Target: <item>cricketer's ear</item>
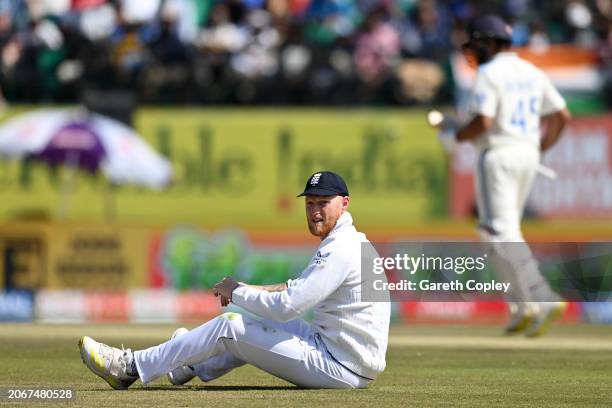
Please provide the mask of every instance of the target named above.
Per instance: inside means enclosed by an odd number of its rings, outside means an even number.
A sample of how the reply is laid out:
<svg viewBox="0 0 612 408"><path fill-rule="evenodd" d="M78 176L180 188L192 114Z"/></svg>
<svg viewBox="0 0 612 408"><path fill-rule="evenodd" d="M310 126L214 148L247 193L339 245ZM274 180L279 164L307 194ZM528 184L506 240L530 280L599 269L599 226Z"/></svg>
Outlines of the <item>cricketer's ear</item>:
<svg viewBox="0 0 612 408"><path fill-rule="evenodd" d="M350 201L350 200L349 196L343 196L342 199L342 212L345 212L348 208Z"/></svg>

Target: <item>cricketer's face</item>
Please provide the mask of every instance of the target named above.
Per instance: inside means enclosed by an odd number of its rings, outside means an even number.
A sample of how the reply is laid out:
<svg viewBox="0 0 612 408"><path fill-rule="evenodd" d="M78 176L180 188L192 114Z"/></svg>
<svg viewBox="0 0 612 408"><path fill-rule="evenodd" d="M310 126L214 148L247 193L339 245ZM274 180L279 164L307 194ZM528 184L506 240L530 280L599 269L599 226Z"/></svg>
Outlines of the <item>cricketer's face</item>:
<svg viewBox="0 0 612 408"><path fill-rule="evenodd" d="M349 202L349 197L337 196L318 196L310 195L305 197L306 214L308 226L310 233L323 239L328 235L335 226L338 219L347 209Z"/></svg>

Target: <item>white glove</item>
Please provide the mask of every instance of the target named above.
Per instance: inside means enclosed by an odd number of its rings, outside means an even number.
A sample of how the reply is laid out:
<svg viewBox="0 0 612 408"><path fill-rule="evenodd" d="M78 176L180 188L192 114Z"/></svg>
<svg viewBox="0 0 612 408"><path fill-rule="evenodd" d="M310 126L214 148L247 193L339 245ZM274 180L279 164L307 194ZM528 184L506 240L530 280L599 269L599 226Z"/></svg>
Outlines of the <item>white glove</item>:
<svg viewBox="0 0 612 408"><path fill-rule="evenodd" d="M442 128L438 133L438 138L443 147L449 154L453 152L456 147L458 143L456 139L456 130L452 128Z"/></svg>

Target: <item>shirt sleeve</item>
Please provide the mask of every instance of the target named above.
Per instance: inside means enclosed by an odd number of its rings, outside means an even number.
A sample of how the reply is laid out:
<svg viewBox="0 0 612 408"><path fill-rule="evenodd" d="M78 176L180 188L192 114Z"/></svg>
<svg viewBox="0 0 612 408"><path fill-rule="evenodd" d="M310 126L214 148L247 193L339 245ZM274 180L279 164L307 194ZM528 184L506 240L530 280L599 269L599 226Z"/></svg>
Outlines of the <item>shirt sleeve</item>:
<svg viewBox="0 0 612 408"><path fill-rule="evenodd" d="M543 90L542 108L541 115L547 115L559 111L566 108L566 103L564 99L555 87L547 76L543 74L543 81L544 85Z"/></svg>
<svg viewBox="0 0 612 408"><path fill-rule="evenodd" d="M498 104L498 96L494 84L486 76L482 71L479 71L476 78L474 88L469 103L469 107L468 111L475 116L476 115L480 115L488 117L495 117L496 115Z"/></svg>
<svg viewBox="0 0 612 408"><path fill-rule="evenodd" d="M302 278L298 278L294 279L288 279L286 285L287 283L287 288L289 288L298 285Z"/></svg>
<svg viewBox="0 0 612 408"><path fill-rule="evenodd" d="M270 292L253 288L246 285L239 286L232 292L232 302L246 310L267 319L284 322L297 318L332 294L345 280L349 272L349 261L344 255L331 253L326 257L316 256L298 279L288 281L288 288L280 292Z"/></svg>

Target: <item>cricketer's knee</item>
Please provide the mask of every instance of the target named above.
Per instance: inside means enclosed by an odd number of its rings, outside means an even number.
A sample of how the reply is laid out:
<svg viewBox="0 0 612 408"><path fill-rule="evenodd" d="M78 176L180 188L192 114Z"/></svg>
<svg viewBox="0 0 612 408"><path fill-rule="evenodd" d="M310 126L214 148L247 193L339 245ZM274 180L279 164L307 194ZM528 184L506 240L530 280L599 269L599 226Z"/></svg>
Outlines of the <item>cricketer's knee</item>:
<svg viewBox="0 0 612 408"><path fill-rule="evenodd" d="M225 312L216 318L218 324L225 328L227 332L231 333L231 337L234 338L244 333L244 328L245 324L243 315L239 313L233 312Z"/></svg>
<svg viewBox="0 0 612 408"><path fill-rule="evenodd" d="M233 312L226 312L222 314L217 317L228 322L233 322L242 321L243 316L239 313Z"/></svg>

